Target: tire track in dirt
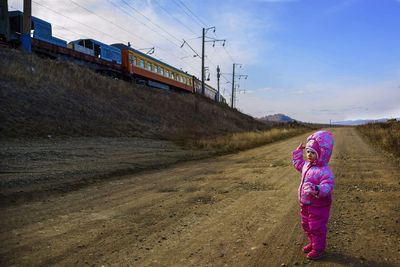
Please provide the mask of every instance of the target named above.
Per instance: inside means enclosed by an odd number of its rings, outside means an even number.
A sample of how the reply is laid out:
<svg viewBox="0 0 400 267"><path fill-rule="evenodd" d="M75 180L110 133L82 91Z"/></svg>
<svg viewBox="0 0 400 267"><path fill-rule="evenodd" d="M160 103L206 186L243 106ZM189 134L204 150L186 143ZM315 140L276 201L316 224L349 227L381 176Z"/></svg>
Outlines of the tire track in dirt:
<svg viewBox="0 0 400 267"><path fill-rule="evenodd" d="M299 222L299 207L297 201L297 188L300 177L291 166L290 153L306 135L290 139L236 154L181 164L161 171L149 171L98 184L39 202L27 202L20 205L1 208L0 237L3 241L0 250L0 265L59 266L279 266L307 265L324 266L399 266L400 238L398 219L400 213L399 192L399 167L388 159L384 160L356 134L353 128L333 129L336 143L331 164L336 178L327 254L324 259L316 263L306 260L301 250L305 240Z"/></svg>

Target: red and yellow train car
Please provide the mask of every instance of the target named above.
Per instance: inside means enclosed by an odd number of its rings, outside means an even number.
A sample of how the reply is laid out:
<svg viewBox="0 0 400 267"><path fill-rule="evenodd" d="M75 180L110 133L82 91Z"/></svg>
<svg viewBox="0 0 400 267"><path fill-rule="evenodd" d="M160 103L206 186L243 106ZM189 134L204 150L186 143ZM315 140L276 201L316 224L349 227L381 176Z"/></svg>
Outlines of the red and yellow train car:
<svg viewBox="0 0 400 267"><path fill-rule="evenodd" d="M190 92L194 92L194 88L192 76L167 64L124 44L113 44L112 46L121 49L122 58L122 62L121 64L123 71L135 77L135 79L141 79L146 81L149 86L165 89L177 89Z"/></svg>

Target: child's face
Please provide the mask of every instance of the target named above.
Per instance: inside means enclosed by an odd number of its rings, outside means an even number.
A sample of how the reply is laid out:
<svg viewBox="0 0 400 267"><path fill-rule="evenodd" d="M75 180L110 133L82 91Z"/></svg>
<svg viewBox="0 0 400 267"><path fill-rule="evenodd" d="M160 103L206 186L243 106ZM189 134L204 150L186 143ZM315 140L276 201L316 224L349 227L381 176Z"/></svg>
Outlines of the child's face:
<svg viewBox="0 0 400 267"><path fill-rule="evenodd" d="M316 153L311 150L307 149L306 152L307 156L307 160L311 162L315 161L316 159L317 161L317 157Z"/></svg>

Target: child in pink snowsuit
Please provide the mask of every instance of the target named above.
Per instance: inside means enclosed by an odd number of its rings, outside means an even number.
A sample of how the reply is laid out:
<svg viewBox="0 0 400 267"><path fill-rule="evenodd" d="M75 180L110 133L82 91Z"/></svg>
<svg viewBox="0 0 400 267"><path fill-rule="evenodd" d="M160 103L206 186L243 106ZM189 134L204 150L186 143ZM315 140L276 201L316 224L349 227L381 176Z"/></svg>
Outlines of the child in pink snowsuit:
<svg viewBox="0 0 400 267"><path fill-rule="evenodd" d="M308 237L309 243L303 249L309 259L319 259L326 247L327 226L332 199L332 193L334 182L332 171L328 165L333 149L333 135L327 131L319 131L307 137L307 142L305 147L302 143L296 150L292 152L292 162L297 171L301 172L301 182L298 191L301 210L301 223L304 231ZM303 149L306 148L307 156L307 162L303 158Z"/></svg>

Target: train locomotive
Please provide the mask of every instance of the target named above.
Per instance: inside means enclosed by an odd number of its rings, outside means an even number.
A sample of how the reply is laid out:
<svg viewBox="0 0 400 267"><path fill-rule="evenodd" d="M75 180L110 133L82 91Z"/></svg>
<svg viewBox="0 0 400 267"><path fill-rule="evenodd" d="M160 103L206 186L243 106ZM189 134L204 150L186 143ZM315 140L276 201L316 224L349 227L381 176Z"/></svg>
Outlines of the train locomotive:
<svg viewBox="0 0 400 267"><path fill-rule="evenodd" d="M72 41L68 43L64 40L57 38L52 35L52 25L48 22L33 16L32 15L31 34L32 51L37 54L56 59L68 61L88 67L100 73L127 80L140 84L145 84L151 87L168 90L201 94L201 81L191 74L187 73L133 48L129 45L119 43L108 45L93 39L81 39ZM15 46L19 46L22 29L23 12L19 11L8 11L8 7L3 5L8 1L1 1L0 12L0 42ZM215 101L226 103L225 97L218 95L217 90L206 84L204 96Z"/></svg>

